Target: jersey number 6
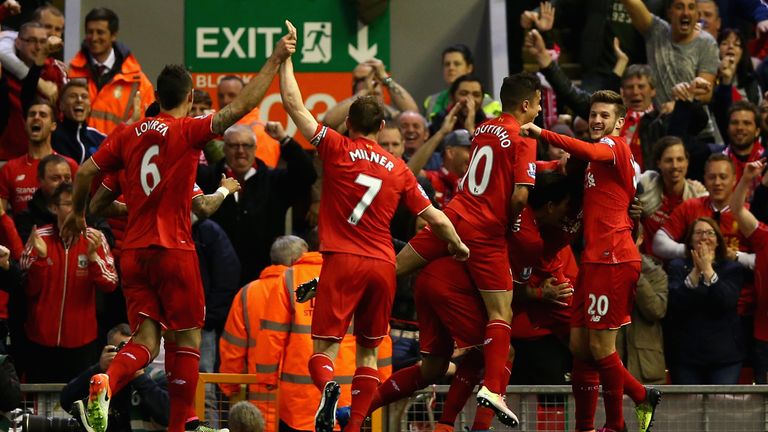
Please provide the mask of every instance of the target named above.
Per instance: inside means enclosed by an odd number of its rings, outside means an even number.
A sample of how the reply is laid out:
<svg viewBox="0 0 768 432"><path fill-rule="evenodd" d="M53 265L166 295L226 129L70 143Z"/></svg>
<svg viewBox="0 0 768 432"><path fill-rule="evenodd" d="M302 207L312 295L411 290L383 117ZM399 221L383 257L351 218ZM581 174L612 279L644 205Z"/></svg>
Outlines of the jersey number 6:
<svg viewBox="0 0 768 432"><path fill-rule="evenodd" d="M382 184L382 180L365 174L360 173L355 180L355 183L359 184L368 188L348 218L348 222L353 225L357 225L364 213L371 204L373 200L379 192Z"/></svg>
<svg viewBox="0 0 768 432"><path fill-rule="evenodd" d="M148 196L161 180L161 176L157 165L150 161L159 154L159 145L153 145L146 150L142 159L140 174L140 180L144 193Z"/></svg>

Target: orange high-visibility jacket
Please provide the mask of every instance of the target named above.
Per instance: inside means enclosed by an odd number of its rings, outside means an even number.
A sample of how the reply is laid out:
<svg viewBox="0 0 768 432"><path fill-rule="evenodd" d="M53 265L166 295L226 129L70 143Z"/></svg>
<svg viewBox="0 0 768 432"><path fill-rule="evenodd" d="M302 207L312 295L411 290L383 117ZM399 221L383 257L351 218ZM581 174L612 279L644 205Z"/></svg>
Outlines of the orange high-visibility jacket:
<svg viewBox="0 0 768 432"><path fill-rule="evenodd" d="M114 44L114 50L119 50L123 58L121 70L115 74L113 78L99 90L91 75L88 57L81 48L71 62L68 76L69 80L78 79L87 79L91 104L91 111L89 121L89 126L97 129L107 135L120 124L129 120L133 113L133 100L136 92L140 90L141 106L140 117L143 117L143 112L155 99L153 86L151 82L142 71L139 63L123 44Z"/></svg>
<svg viewBox="0 0 768 432"><path fill-rule="evenodd" d="M287 267L282 265L272 265L262 271L259 279L250 283L241 289L234 299L220 341L220 365L219 372L224 373L255 373L256 349L257 345L256 341L262 318L269 305L267 301L271 294L282 289L283 285L283 274ZM277 408L275 395L253 385L248 390L253 393L251 400L262 412L268 425L267 432L272 432L276 431ZM231 396L239 392L239 385L228 384L220 384L221 389L227 396ZM259 392L264 395L258 397Z"/></svg>
<svg viewBox="0 0 768 432"><path fill-rule="evenodd" d="M298 285L320 275L322 261L321 253L308 251L293 266L285 271L283 288L279 290L275 290L268 300L269 308L265 311L261 324L261 331L257 337L256 372L260 384L279 387L278 406L279 418L293 429L304 430L313 430L315 409L320 402L320 393L314 386L308 370L308 361L313 352L313 346L311 336L311 323L314 306L314 299L304 303L295 303L294 290ZM341 344L338 357L335 361L335 380L341 384L342 392L338 407L350 404L351 381L355 370L355 340L350 331ZM387 338L388 343L383 343L379 355L379 368L386 378L391 372L391 341Z"/></svg>

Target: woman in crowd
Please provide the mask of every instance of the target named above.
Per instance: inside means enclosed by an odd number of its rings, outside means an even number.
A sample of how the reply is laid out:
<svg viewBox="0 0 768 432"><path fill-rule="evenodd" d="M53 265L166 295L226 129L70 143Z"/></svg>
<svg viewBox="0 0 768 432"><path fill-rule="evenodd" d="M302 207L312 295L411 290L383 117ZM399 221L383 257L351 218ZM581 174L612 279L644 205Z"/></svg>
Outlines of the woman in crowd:
<svg viewBox="0 0 768 432"><path fill-rule="evenodd" d="M739 263L726 259L726 247L717 222L710 218L702 217L692 223L686 236L687 258L673 260L669 266L669 299L667 321L664 332L668 335L668 354L672 383L682 385L705 384L718 385L737 384L745 354L745 343L736 306L743 281L743 269Z"/></svg>
<svg viewBox="0 0 768 432"><path fill-rule="evenodd" d="M732 101L746 99L755 104L760 103L761 93L752 62L748 52L746 52L747 42L742 32L737 29L729 28L721 31L718 40L721 64L718 73L718 78L721 85L731 85L733 94Z"/></svg>

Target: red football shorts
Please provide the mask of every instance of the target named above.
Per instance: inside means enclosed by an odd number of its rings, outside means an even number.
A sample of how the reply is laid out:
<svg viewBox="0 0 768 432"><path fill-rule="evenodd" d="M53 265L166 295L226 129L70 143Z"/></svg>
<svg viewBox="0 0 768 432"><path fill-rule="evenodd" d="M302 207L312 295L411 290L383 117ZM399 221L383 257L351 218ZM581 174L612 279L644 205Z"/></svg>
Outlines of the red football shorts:
<svg viewBox="0 0 768 432"><path fill-rule="evenodd" d="M597 330L617 329L631 322L631 318L641 266L640 262L627 262L616 264L583 263L579 273L575 290L571 327L584 327Z"/></svg>
<svg viewBox="0 0 768 432"><path fill-rule="evenodd" d="M341 341L346 333L354 315L354 332L358 344L370 348L377 347L388 333L389 319L396 288L395 265L389 262L379 259L344 253L324 253L323 263L319 280L312 319L312 338L335 341Z"/></svg>
<svg viewBox="0 0 768 432"><path fill-rule="evenodd" d="M507 244L504 238L490 236L471 225L453 210L449 208L444 211L452 222L458 234L470 250L470 256L466 263L467 270L476 288L481 291L511 291L513 287L513 281L508 259ZM416 253L429 262L449 255L447 243L436 236L427 226L414 236L409 243Z"/></svg>
<svg viewBox="0 0 768 432"><path fill-rule="evenodd" d="M420 349L422 353L450 358L454 350L454 342L459 349L474 346L482 346L487 320L487 316L482 298L473 286L463 263L458 262L450 258L441 258L425 266L414 282L414 297L419 325Z"/></svg>
<svg viewBox="0 0 768 432"><path fill-rule="evenodd" d="M150 318L158 322L168 330L183 330L203 327L205 316L205 296L200 274L197 253L193 250L154 248L124 250L121 258L122 280L122 287L126 302L128 317L131 328L135 331L145 318Z"/></svg>

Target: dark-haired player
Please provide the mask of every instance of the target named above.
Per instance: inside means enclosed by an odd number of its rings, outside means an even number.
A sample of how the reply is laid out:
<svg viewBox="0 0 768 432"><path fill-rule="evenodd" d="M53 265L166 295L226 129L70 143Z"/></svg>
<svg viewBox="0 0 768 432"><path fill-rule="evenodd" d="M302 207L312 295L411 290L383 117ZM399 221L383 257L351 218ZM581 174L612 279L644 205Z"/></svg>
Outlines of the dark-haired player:
<svg viewBox="0 0 768 432"><path fill-rule="evenodd" d="M473 252L466 265L474 285L480 291L488 316L484 340L484 384L477 394L478 403L493 409L504 424L515 426L518 421L514 413L508 408L504 399L506 384L503 380L505 363L509 352L512 312L511 308L513 283L508 260L508 251L505 234L527 203L528 188L534 185L536 169L535 161L536 145L534 140L520 136L520 125L533 121L541 110L541 83L537 77L529 73L520 73L505 78L500 93L503 112L499 117L487 121L476 128L472 143L472 155L467 172L459 185L459 191L446 209L446 214L456 226L457 231ZM406 274L431 261L447 254L445 247L430 230L424 229L397 256L397 274Z"/></svg>
<svg viewBox="0 0 768 432"><path fill-rule="evenodd" d="M82 167L75 181L74 210L65 223L64 231L70 236L85 229L84 212L92 179L101 171L112 172L123 169L128 180L123 190L126 203L130 209L123 246L122 265L123 289L134 336L115 358L105 374L97 374L92 378L86 413L81 418L88 432L104 432L107 427L107 415L111 394L125 386L138 370L146 366L158 353L162 327L166 330L166 367L169 379L168 389L171 402L168 431L175 432L190 430L210 430L194 417L194 395L198 379L200 332L204 319L204 297L191 229L189 192L193 187L200 151L207 142L223 132L260 102L283 61L295 50L295 32L282 37L259 73L232 103L214 115L195 118L186 117L193 102L192 78L184 67L176 65L166 66L158 77L156 95L162 109L158 116L143 119L114 133Z"/></svg>
<svg viewBox="0 0 768 432"><path fill-rule="evenodd" d="M571 326L570 345L574 360L572 378L576 408L576 429L582 431L593 430L598 385L602 383L607 425L602 431L621 431L625 426L622 409L622 398L624 391L639 405L637 412L642 432L649 428L658 399L658 391L648 391L626 371L616 351L616 335L619 328L630 323L637 281L640 273L640 255L632 237L633 226L628 211L636 190L638 167L626 142L619 136L626 112L621 96L611 91L599 91L592 94L589 121L589 132L593 143L588 143L541 129L531 123L521 127L521 134L540 138L545 142L565 150L574 157L589 162L584 177L584 219L585 247L575 293Z"/></svg>
<svg viewBox="0 0 768 432"><path fill-rule="evenodd" d="M350 421L345 428L346 432L359 431L379 381L376 368L377 348L388 331L388 323L395 292L395 256L391 240L390 223L399 202L403 202L412 212L424 218L455 258L466 259L469 253L446 216L432 206L405 163L384 150L375 140L384 123L384 109L375 97L361 97L351 104L346 122L349 139L318 123L304 105L293 71L292 61L288 59L280 69L280 86L284 107L302 134L316 147L323 162L323 196L320 206L319 228L320 248L324 258L312 320L313 354L309 362L309 371L314 383L322 393L320 405L315 415L315 431L331 432L335 424L335 411L341 387L334 380L334 360L338 352L339 343L346 333L354 314L354 332L357 342L356 369L352 382L352 400Z"/></svg>

